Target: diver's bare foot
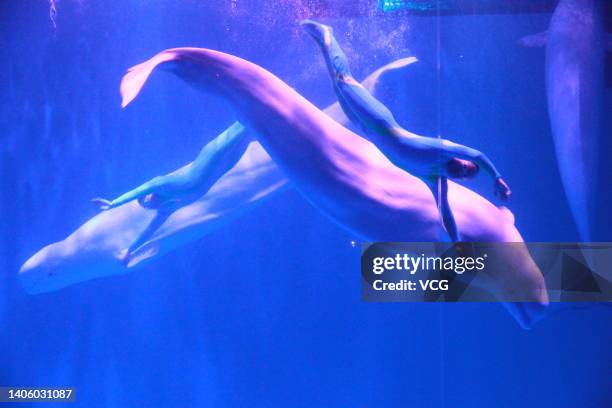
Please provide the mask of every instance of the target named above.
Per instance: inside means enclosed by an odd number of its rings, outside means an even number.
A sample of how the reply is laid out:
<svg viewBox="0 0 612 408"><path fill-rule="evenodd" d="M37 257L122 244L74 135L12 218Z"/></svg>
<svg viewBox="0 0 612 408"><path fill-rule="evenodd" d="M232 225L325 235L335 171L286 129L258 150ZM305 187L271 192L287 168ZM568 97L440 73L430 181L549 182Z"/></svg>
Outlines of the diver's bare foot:
<svg viewBox="0 0 612 408"><path fill-rule="evenodd" d="M304 20L299 23L305 31L309 34L320 44L325 46L329 46L331 42L331 36L334 30L329 26L316 22L312 20Z"/></svg>
<svg viewBox="0 0 612 408"><path fill-rule="evenodd" d="M112 202L108 200L101 198L95 198L90 201L95 204L99 207L99 209L103 211L108 210L113 207L112 206Z"/></svg>

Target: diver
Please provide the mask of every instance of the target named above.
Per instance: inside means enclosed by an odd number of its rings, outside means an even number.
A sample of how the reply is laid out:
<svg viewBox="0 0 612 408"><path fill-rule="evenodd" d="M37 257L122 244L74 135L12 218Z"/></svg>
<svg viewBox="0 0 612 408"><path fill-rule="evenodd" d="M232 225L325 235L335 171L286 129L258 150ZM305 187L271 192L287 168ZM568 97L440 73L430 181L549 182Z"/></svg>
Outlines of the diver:
<svg viewBox="0 0 612 408"><path fill-rule="evenodd" d="M155 177L132 190L125 193L113 200L98 198L91 200L102 210L108 210L125 204L136 199L142 207L157 210L156 214L149 224L130 245L122 256L124 262L129 262L132 253L149 239L171 214L180 208L189 204L201 197L213 186L215 182L234 166L242 156L252 139L242 124L236 122L207 144L200 152L193 162L169 174Z"/></svg>
<svg viewBox="0 0 612 408"><path fill-rule="evenodd" d="M395 165L407 172L422 179L429 187L435 198L441 214L444 227L453 242L458 242L460 238L448 200L448 178L455 180L465 179L474 177L481 167L494 178L495 194L505 201L510 195L511 190L493 164L484 154L477 150L442 139L420 136L403 129L396 121L389 109L366 90L351 74L347 58L334 37L331 27L309 20L305 20L300 23L304 30L313 37L322 50L338 100L347 117L357 126L361 128L366 138L370 141Z"/></svg>

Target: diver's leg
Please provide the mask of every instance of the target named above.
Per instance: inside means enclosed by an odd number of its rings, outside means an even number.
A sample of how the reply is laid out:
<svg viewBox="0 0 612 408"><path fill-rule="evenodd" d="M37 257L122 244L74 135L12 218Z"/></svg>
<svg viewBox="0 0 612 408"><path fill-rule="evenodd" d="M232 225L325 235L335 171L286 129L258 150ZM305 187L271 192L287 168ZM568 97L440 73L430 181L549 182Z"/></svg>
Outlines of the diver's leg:
<svg viewBox="0 0 612 408"><path fill-rule="evenodd" d="M438 204L442 218L444 226L452 241L457 243L459 240L459 236L454 216L451 210L448 200L448 179L444 176L439 177L440 189L440 197L436 199L439 200Z"/></svg>
<svg viewBox="0 0 612 408"><path fill-rule="evenodd" d="M459 235L456 224L455 219L448 202L448 181L447 177L441 176L439 177L429 177L424 180L428 186L434 197L439 211L443 226L452 242L459 242Z"/></svg>
<svg viewBox="0 0 612 408"><path fill-rule="evenodd" d="M353 78L350 70L348 60L335 38L331 27L308 20L301 23L304 28L317 42L321 49L334 85L334 89L338 97L339 102L346 114L353 123L359 126L366 132L366 136L378 136L392 133L394 128L400 128L390 110L370 93L367 89Z"/></svg>

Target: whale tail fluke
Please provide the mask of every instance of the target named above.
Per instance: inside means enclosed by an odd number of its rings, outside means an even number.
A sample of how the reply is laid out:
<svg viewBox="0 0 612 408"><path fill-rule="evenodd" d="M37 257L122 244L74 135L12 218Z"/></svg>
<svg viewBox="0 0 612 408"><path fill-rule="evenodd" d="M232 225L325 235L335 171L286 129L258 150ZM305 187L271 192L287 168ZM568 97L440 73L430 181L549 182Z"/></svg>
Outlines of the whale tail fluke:
<svg viewBox="0 0 612 408"><path fill-rule="evenodd" d="M177 59L178 53L173 50L166 50L156 55L150 59L129 69L122 79L120 87L120 92L122 99L121 106L124 108L135 99L141 90L151 73L160 65Z"/></svg>
<svg viewBox="0 0 612 408"><path fill-rule="evenodd" d="M518 40L518 44L525 47L533 48L537 48L544 47L548 40L548 31L538 33L534 34L525 36Z"/></svg>
<svg viewBox="0 0 612 408"><path fill-rule="evenodd" d="M505 308L514 318L524 330L531 330L537 322L541 320L549 314L549 303L543 302L509 302L504 304Z"/></svg>
<svg viewBox="0 0 612 408"><path fill-rule="evenodd" d="M368 76L361 84L367 89L374 89L381 78L386 74L394 71L398 71L405 67L418 62L418 58L411 56L396 60L378 69Z"/></svg>

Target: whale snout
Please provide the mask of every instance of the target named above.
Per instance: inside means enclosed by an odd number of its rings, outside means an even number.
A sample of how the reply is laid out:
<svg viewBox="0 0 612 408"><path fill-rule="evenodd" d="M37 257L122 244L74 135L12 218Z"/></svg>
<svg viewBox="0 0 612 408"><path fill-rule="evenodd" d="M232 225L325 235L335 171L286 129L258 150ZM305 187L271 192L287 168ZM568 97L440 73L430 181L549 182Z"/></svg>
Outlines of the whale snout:
<svg viewBox="0 0 612 408"><path fill-rule="evenodd" d="M50 245L40 250L26 261L19 270L18 278L25 291L29 294L38 294L57 290L84 281L100 277L127 273L128 269L123 265L118 256L114 257L104 256L104 246L87 246L85 241L79 242L68 239Z"/></svg>
<svg viewBox="0 0 612 408"><path fill-rule="evenodd" d="M18 274L18 278L21 285L28 294L36 294L46 291L43 289L46 285L47 281L53 277L54 271L50 264L46 261L51 257L51 253L53 250L52 246L47 246L28 259L21 267Z"/></svg>

